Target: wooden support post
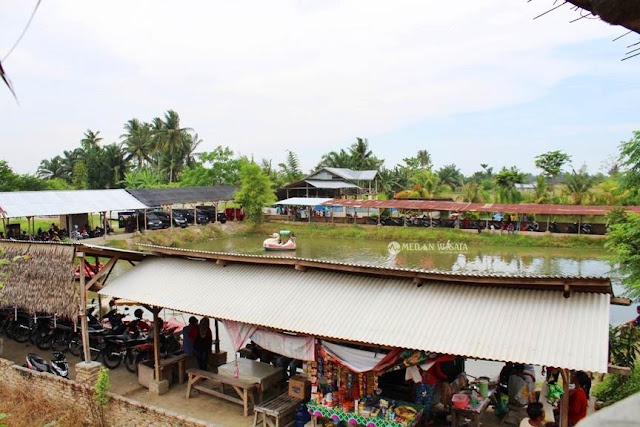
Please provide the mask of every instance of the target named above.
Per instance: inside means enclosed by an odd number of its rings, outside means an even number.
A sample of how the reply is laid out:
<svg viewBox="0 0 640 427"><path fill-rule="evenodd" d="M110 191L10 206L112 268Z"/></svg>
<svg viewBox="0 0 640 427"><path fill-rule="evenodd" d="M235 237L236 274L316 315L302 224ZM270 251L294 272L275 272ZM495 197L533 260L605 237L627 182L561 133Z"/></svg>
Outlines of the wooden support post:
<svg viewBox="0 0 640 427"><path fill-rule="evenodd" d="M220 353L220 349L219 330L219 323L217 319L214 319L215 339L214 343L215 353Z"/></svg>
<svg viewBox="0 0 640 427"><path fill-rule="evenodd" d="M146 208L145 208L143 213L144 229L146 232L147 228L147 221Z"/></svg>
<svg viewBox="0 0 640 427"><path fill-rule="evenodd" d="M156 381L160 381L160 363L159 340L159 331L158 324L159 326L158 318L159 320L158 314L161 308L154 306L153 309L153 327L154 331L153 335L154 349L154 376Z"/></svg>
<svg viewBox="0 0 640 427"><path fill-rule="evenodd" d="M563 381L563 389L564 393L561 399L560 410L560 420L559 427L568 427L568 418L569 396L569 386L571 375L569 369L561 369L560 371Z"/></svg>
<svg viewBox="0 0 640 427"><path fill-rule="evenodd" d="M170 221L170 227L172 231L174 227L173 220L173 214L172 205L169 205Z"/></svg>
<svg viewBox="0 0 640 427"><path fill-rule="evenodd" d="M550 224L550 215L547 215L547 223L546 232L550 232L550 228L549 230Z"/></svg>
<svg viewBox="0 0 640 427"><path fill-rule="evenodd" d="M108 221L107 223L107 211L103 212L104 217L103 221L103 225L104 233L103 235L105 242L107 238Z"/></svg>
<svg viewBox="0 0 640 427"><path fill-rule="evenodd" d="M581 215L579 216L578 225L577 234L579 234L580 236L581 232L582 217Z"/></svg>
<svg viewBox="0 0 640 427"><path fill-rule="evenodd" d="M81 305L80 309L81 321L81 332L83 347L84 360L87 362L91 361L90 345L89 341L88 326L88 322L86 313L87 305L87 293L85 285L85 257L83 252L77 252L76 257L80 259L80 276L79 274Z"/></svg>

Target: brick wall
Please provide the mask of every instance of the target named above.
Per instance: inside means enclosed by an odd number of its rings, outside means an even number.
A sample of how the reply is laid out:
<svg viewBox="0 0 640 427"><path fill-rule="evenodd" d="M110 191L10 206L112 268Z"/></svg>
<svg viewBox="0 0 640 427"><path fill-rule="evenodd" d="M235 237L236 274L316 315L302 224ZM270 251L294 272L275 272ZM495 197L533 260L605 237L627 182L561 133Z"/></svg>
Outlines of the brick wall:
<svg viewBox="0 0 640 427"><path fill-rule="evenodd" d="M0 358L0 385L15 388L29 388L50 398L54 401L62 401L66 405L76 405L77 410L87 414L87 421L91 422L89 409L86 398L88 386L50 374L38 372L22 367L9 360ZM106 412L106 421L109 426L156 426L161 425L171 427L201 427L214 425L191 417L185 416L153 406L144 404L113 393L107 393L111 397Z"/></svg>

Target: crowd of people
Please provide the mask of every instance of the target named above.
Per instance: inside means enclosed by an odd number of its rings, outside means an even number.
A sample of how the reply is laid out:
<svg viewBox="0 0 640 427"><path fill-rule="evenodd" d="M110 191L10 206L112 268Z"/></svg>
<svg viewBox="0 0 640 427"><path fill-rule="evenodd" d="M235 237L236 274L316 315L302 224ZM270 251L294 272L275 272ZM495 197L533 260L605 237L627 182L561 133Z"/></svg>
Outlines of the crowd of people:
<svg viewBox="0 0 640 427"><path fill-rule="evenodd" d="M524 427L533 426L545 426L546 417L541 399L547 399L547 396L543 396L535 390L536 378L533 366L529 365L507 363L500 374L500 382L508 398L507 403L507 412L504 416L501 423L502 426ZM582 419L586 417L590 395L591 379L584 371L573 371L571 375L571 382L569 386L568 415L569 427L574 426ZM547 387L556 385L559 379L560 371L554 367L543 370ZM558 421L562 403L561 400L554 410L554 418Z"/></svg>

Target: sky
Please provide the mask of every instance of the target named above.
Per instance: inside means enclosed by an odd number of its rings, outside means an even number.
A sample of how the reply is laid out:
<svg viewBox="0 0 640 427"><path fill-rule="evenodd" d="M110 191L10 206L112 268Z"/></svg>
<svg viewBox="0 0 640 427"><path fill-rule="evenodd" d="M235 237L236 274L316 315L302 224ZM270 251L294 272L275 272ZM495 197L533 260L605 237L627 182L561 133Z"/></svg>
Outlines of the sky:
<svg viewBox="0 0 640 427"><path fill-rule="evenodd" d="M19 173L34 173L40 161L77 147L86 129L100 131L106 143L119 142L124 122L135 117L146 122L172 108L180 114L183 126L193 128L203 140L200 151L209 151L219 145L228 146L237 153L282 162L288 149L298 153L304 172L313 169L323 153L348 147L358 136L367 138L372 150L389 168L422 149L429 150L437 167L454 162L467 175L486 163L497 169L514 165L527 172L535 172L534 156L557 148L571 155L575 169L587 164L589 172L599 172L606 160L616 155L618 144L640 129L638 114L640 57L621 62L626 46L640 40L637 33L612 41L628 31L590 18L568 23L581 15L566 5L534 21L533 17L553 7L553 0L461 0L457 2L346 0L239 1L84 1L44 0L23 40L8 58L4 58L24 27L36 1L0 0L0 57L18 95L18 104L4 87L0 87L0 157Z"/></svg>

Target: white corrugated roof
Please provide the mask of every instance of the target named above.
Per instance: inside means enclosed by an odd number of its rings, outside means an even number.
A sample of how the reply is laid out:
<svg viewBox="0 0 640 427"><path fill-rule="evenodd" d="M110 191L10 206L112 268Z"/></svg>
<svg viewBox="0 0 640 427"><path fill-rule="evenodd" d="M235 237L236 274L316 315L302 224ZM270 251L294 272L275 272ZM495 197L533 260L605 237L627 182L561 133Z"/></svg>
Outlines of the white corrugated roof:
<svg viewBox="0 0 640 427"><path fill-rule="evenodd" d="M606 294L573 292L570 298L563 298L561 291L543 291L438 283L426 283L419 288L410 280L378 278L372 276L318 270L298 271L290 266L275 266L232 264L222 267L210 262L171 258L146 259L136 267L109 283L100 293L181 311L264 326L310 335L478 358L526 363L601 372L606 372L608 360L608 328L610 295Z"/></svg>
<svg viewBox="0 0 640 427"><path fill-rule="evenodd" d="M293 197L276 202L276 204L281 205L305 206L316 206L331 200L333 199L328 198L313 198L297 197Z"/></svg>
<svg viewBox="0 0 640 427"><path fill-rule="evenodd" d="M377 174L378 174L377 170L354 170L346 168L340 168L326 167L322 168L334 174L342 177L346 179L355 180L364 180L369 181L374 180Z"/></svg>
<svg viewBox="0 0 640 427"><path fill-rule="evenodd" d="M329 189L353 188L359 188L357 185L343 181L331 180L312 180L308 179L304 181L316 188Z"/></svg>
<svg viewBox="0 0 640 427"><path fill-rule="evenodd" d="M108 189L106 190L84 190L50 191L4 192L0 193L0 207L5 213L6 217L19 217L75 214L148 208L144 204L123 189Z"/></svg>

